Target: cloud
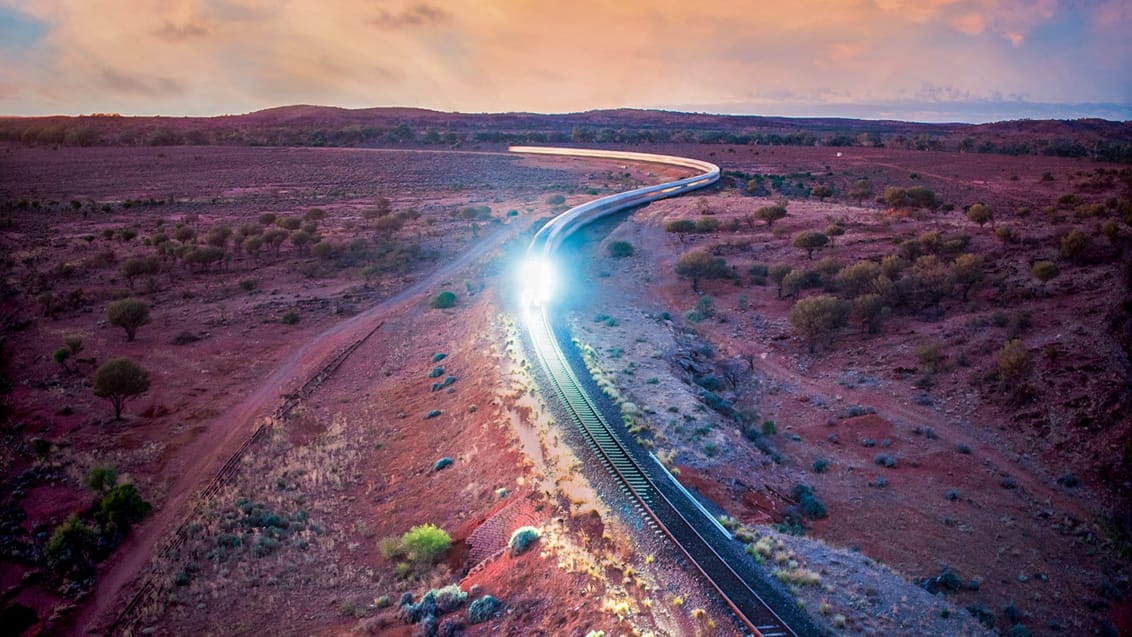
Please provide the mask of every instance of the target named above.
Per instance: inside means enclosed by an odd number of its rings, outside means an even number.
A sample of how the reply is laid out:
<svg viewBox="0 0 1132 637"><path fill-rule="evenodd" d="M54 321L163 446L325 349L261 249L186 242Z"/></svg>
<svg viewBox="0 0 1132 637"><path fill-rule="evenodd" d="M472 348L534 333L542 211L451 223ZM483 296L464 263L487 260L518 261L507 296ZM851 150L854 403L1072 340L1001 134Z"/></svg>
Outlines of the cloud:
<svg viewBox="0 0 1132 637"><path fill-rule="evenodd" d="M449 17L448 13L442 9L423 3L418 3L407 7L396 13L383 9L373 18L369 22L375 27L385 30L398 30L406 28L432 26L445 22Z"/></svg>
<svg viewBox="0 0 1132 637"><path fill-rule="evenodd" d="M167 78L148 78L131 75L112 68L104 68L99 75L101 82L115 92L121 94L149 97L166 97L185 93L185 88L181 82Z"/></svg>
<svg viewBox="0 0 1132 637"><path fill-rule="evenodd" d="M204 25L194 22L188 22L181 24L176 24L167 20L161 28L151 32L154 36L160 39L172 41L183 41L203 37L208 35L209 31Z"/></svg>

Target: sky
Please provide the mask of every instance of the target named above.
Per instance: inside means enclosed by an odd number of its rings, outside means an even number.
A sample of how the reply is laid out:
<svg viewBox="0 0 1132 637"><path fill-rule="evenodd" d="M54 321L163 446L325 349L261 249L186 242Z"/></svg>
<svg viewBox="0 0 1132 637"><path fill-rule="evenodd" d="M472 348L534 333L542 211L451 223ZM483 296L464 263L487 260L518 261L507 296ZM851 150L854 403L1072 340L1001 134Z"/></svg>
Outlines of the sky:
<svg viewBox="0 0 1132 637"><path fill-rule="evenodd" d="M565 112L628 107L719 113L980 122L1024 118L1132 118L1132 0L726 0L719 2L653 0L0 0L0 115L26 115L104 113L184 116L235 114L295 103L346 107L409 106L461 112Z"/></svg>

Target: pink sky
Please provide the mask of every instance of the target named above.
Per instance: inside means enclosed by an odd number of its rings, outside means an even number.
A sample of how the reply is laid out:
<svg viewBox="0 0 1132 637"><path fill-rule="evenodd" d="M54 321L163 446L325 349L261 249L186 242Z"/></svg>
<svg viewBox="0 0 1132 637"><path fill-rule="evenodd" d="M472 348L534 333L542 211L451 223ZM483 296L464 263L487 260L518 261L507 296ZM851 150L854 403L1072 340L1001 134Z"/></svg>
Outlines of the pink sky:
<svg viewBox="0 0 1132 637"><path fill-rule="evenodd" d="M980 121L1006 117L1087 116L1132 119L1132 7L1122 0L878 0L688 3L665 0L638 2L487 0L465 1L219 0L0 0L0 113L18 115L103 112L130 114L214 115L299 103L352 107L417 106L442 110L563 112L627 106L760 114L865 116Z"/></svg>

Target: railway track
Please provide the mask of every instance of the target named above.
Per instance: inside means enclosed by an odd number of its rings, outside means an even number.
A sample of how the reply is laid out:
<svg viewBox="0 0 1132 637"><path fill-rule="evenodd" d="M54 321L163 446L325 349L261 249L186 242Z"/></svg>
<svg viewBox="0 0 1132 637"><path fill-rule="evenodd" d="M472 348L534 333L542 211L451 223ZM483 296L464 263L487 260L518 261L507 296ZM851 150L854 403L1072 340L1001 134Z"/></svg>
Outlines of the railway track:
<svg viewBox="0 0 1132 637"><path fill-rule="evenodd" d="M526 306L526 321L532 344L555 394L570 417L579 428L601 464L613 477L648 526L672 541L727 605L746 629L761 637L799 637L795 631L717 549L719 540L731 542L686 491L665 492L609 423L584 389L558 342L545 305ZM601 198L571 209L548 223L533 240L530 251L552 257L565 238L584 225L621 210L709 185L718 179L719 169L713 164L685 158L578 149L547 149L513 148L514 151L648 161L704 170L703 174L668 183ZM709 534L721 533L715 545L698 530L695 522L696 518ZM766 584L759 584L758 589L767 590Z"/></svg>
<svg viewBox="0 0 1132 637"><path fill-rule="evenodd" d="M631 499L648 526L667 537L678 547L747 628L760 637L798 637L795 633L712 546L663 491L658 488L585 392L558 344L546 313L541 309L528 321L532 342L555 393L584 433L588 443L602 464L617 481L623 493Z"/></svg>

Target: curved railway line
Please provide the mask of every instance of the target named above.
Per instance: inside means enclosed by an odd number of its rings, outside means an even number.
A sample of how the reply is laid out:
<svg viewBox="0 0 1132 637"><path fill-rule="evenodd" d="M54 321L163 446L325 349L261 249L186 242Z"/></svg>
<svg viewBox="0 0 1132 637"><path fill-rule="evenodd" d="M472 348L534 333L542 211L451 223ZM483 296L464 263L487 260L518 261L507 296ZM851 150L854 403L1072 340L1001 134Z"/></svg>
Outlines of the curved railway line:
<svg viewBox="0 0 1132 637"><path fill-rule="evenodd" d="M665 493L627 444L621 438L586 392L556 338L546 306L528 307L526 321L532 344L555 394L583 434L599 461L612 476L649 525L674 543L747 629L762 637L795 637L799 635L728 561L693 522L697 516L705 518L699 524L710 534L715 532L714 521L701 512L698 503L676 501L691 498L681 491ZM536 235L528 251L549 258L570 234L587 224L625 209L713 184L719 179L719 168L713 164L685 158L637 153L575 149L512 147L515 152L621 159L695 168L705 172L692 177L601 198L573 208L547 223Z"/></svg>

